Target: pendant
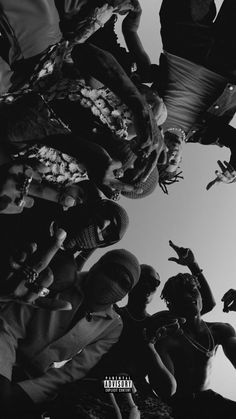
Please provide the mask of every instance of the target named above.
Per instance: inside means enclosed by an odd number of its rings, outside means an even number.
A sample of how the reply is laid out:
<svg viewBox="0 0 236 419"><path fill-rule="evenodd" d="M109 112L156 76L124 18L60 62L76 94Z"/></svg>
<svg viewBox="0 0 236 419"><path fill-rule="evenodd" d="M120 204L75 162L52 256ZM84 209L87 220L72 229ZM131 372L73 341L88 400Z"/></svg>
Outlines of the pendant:
<svg viewBox="0 0 236 419"><path fill-rule="evenodd" d="M214 351L213 350L211 351L206 351L206 355L209 359L210 358L214 355Z"/></svg>

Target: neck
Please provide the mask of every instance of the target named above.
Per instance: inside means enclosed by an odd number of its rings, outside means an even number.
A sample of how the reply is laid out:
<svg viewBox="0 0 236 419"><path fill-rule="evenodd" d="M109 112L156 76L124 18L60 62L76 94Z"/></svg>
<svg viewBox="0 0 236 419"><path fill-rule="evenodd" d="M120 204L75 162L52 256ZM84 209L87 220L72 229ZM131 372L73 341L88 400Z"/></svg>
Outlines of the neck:
<svg viewBox="0 0 236 419"><path fill-rule="evenodd" d="M188 330L188 329L192 331L200 331L201 326L203 321L201 318L200 313L199 315L192 317L186 317L186 322L183 327L184 327L184 329Z"/></svg>
<svg viewBox="0 0 236 419"><path fill-rule="evenodd" d="M128 311L134 318L141 319L147 316L148 314L145 306L143 307L137 307L137 305L133 305L132 303L128 303L126 307L126 308Z"/></svg>

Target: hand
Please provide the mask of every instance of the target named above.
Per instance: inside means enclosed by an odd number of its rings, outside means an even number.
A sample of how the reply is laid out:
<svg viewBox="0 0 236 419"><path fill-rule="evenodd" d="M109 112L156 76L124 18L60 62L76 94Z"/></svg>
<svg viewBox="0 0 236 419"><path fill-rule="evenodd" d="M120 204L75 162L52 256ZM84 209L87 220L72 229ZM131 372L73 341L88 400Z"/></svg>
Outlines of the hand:
<svg viewBox="0 0 236 419"><path fill-rule="evenodd" d="M50 262L57 252L66 238L66 234L64 230L58 229L46 248L41 251L37 250L37 246L35 243L31 243L28 248L10 257L8 269L2 277L0 284L0 302L18 301L22 303L29 304L36 307L46 308L52 310L71 310L71 304L66 301L60 300L53 300L46 297L49 292L48 288L53 282L53 275L51 270L48 266Z"/></svg>
<svg viewBox="0 0 236 419"><path fill-rule="evenodd" d="M0 170L1 172L0 199L0 214L19 214L26 208L31 208L34 204L34 199L35 197L55 202L58 202L59 195L60 197L60 203L65 210L74 205L80 200L77 195L77 201L69 189L64 191L63 195L60 195L58 190L56 187L51 187L45 184L42 180L43 176L50 169L32 158L23 162L18 160L14 163L2 166Z"/></svg>
<svg viewBox="0 0 236 419"><path fill-rule="evenodd" d="M178 256L178 258L172 257L168 258L169 261L173 261L177 263L178 264L185 266L188 266L196 263L196 261L193 252L188 248L179 247L177 246L170 240L169 243L170 246L174 249Z"/></svg>
<svg viewBox="0 0 236 419"><path fill-rule="evenodd" d="M133 2L135 0L115 0L113 4L114 8L114 12L118 13L122 15L124 15L128 13L129 12L134 9Z"/></svg>
<svg viewBox="0 0 236 419"><path fill-rule="evenodd" d="M124 19L122 23L122 30L124 31L128 31L137 32L139 27L142 13L142 9L140 4L138 0L131 0L131 6L128 11L128 8L127 10L128 14L127 15Z"/></svg>
<svg viewBox="0 0 236 419"><path fill-rule="evenodd" d="M222 182L227 184L232 183L236 181L236 171L233 166L229 163L225 161L222 163L220 160L217 162L221 170L221 172L218 170L215 171L216 177L216 178L207 185L206 189L208 190L214 185L217 183Z"/></svg>
<svg viewBox="0 0 236 419"><path fill-rule="evenodd" d="M227 312L231 311L236 311L236 290L232 289L231 289L225 293L221 300L224 303L223 312L229 313Z"/></svg>
<svg viewBox="0 0 236 419"><path fill-rule="evenodd" d="M138 121L136 121L136 116L134 113L134 124L137 135L136 155L145 155L148 157L152 152L152 151L156 150L158 155L158 159L161 153L165 148L164 136L162 131L157 125L157 123L152 110L149 105L147 109L143 108L141 112L141 118L138 112L137 115Z"/></svg>
<svg viewBox="0 0 236 419"><path fill-rule="evenodd" d="M144 332L144 338L146 342L150 345L155 345L161 340L169 336L183 333L182 329L182 325L186 322L186 318L169 318L161 314L157 313L157 315L152 316L151 321L151 327L144 329L143 334Z"/></svg>
<svg viewBox="0 0 236 419"><path fill-rule="evenodd" d="M110 166L109 166L105 177L103 181L103 184L99 186L100 188L108 198L111 198L112 196L115 191L118 193L123 192L131 192L135 191L137 193L141 193L144 191L143 190L131 184L126 183L119 179L122 179L124 175L121 162L116 162L113 160L111 160ZM116 176L119 171L121 176L118 177L118 180Z"/></svg>

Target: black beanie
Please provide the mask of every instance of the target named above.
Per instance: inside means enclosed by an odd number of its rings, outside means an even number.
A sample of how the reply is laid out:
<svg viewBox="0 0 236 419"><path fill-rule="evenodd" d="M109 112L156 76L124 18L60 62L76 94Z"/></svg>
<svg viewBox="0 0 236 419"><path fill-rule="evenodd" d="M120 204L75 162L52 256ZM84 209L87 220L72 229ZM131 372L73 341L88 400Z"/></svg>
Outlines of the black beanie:
<svg viewBox="0 0 236 419"><path fill-rule="evenodd" d="M143 190L143 192L142 193L138 193L134 191L128 191L130 192L123 191L121 192L123 196L124 196L131 199L139 199L144 198L152 194L155 189L157 185L159 180L159 175L158 170L156 167L151 173L148 178L145 182L138 182L140 183L133 185Z"/></svg>
<svg viewBox="0 0 236 419"><path fill-rule="evenodd" d="M82 211L80 208L73 208L64 215L63 227L67 232L67 237L64 243L64 248L72 250L91 249L99 247L105 247L120 241L126 232L129 222L128 214L126 212L121 206L116 203L109 200L99 200L91 206L85 206ZM102 224L105 219L110 220L111 227L111 231L103 242L99 239L97 229L100 220Z"/></svg>
<svg viewBox="0 0 236 419"><path fill-rule="evenodd" d="M140 276L141 270L139 262L135 255L125 249L119 249L113 250L108 252L99 259L98 262L93 265L89 271L89 273L93 273L97 271L96 270L108 265L110 266L113 265L119 266L128 274L130 282L129 287L125 289L126 293L132 289L138 282ZM112 280L112 276L110 279Z"/></svg>

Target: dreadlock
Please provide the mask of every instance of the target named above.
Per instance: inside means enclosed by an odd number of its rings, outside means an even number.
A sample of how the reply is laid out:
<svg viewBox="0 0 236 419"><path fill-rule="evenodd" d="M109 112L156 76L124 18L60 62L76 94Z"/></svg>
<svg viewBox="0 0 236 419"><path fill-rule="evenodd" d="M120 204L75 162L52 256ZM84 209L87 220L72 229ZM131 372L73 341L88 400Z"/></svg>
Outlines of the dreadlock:
<svg viewBox="0 0 236 419"><path fill-rule="evenodd" d="M181 180L179 179L184 179L184 177L182 175L183 172L182 171L178 172L178 168L175 172L167 172L166 169L168 166L168 162L165 166L159 167L158 166L159 176L159 184L162 190L165 194L168 194L168 191L167 186L178 182Z"/></svg>
<svg viewBox="0 0 236 419"><path fill-rule="evenodd" d="M165 300L166 303L172 302L178 293L186 291L184 290L191 290L196 287L200 289L200 284L197 278L191 274L187 273L180 273L175 276L169 278L165 284L164 286L161 294L161 298Z"/></svg>

